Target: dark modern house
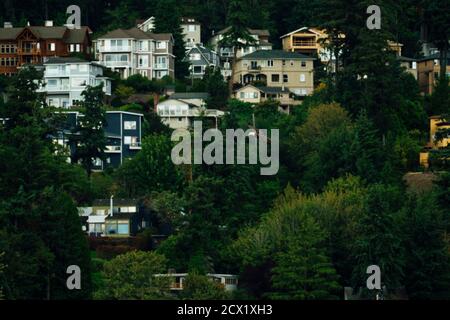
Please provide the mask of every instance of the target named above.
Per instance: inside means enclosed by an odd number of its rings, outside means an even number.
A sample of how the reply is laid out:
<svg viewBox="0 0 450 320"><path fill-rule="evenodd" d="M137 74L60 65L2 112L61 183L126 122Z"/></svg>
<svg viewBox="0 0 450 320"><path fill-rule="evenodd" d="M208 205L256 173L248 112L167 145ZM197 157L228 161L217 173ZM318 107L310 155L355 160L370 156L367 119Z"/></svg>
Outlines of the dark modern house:
<svg viewBox="0 0 450 320"><path fill-rule="evenodd" d="M96 159L94 162L94 170L102 171L108 167L117 167L121 165L125 159L132 158L141 149L142 129L142 123L143 115L139 113L120 111L106 111L106 122L104 126L105 135L107 139L105 151L106 155L106 160ZM73 141L72 136L77 134L75 131L76 126L83 117L81 113L74 111L63 112L67 117L63 126L55 140L59 144L68 148L71 155L75 152L77 146Z"/></svg>

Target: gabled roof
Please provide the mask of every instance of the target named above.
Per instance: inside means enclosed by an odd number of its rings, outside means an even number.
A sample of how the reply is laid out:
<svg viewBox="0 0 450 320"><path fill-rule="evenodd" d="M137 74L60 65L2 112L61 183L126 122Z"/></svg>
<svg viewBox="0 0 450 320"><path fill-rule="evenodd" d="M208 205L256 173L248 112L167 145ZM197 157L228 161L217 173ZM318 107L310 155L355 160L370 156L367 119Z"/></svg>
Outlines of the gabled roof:
<svg viewBox="0 0 450 320"><path fill-rule="evenodd" d="M260 36L270 36L270 32L266 29L253 29L247 28L247 29L250 34L254 34ZM224 34L225 33L230 30L231 27L227 27L217 32L216 35Z"/></svg>
<svg viewBox="0 0 450 320"><path fill-rule="evenodd" d="M97 37L97 39L114 39L118 38L118 39L122 38L143 39L152 39L162 41L164 40L169 41L172 37L172 33L161 33L145 32L136 27L128 29L117 29L110 31L105 34L101 36Z"/></svg>
<svg viewBox="0 0 450 320"><path fill-rule="evenodd" d="M205 100L209 98L209 94L205 92L181 92L177 93L173 93L170 97L170 99L182 99L180 100L189 99L201 99Z"/></svg>
<svg viewBox="0 0 450 320"><path fill-rule="evenodd" d="M69 29L68 35L67 36L65 40L65 42L69 44L76 43L81 43L83 42L87 32L88 35L89 33L89 28L87 27L82 27L79 29Z"/></svg>
<svg viewBox="0 0 450 320"><path fill-rule="evenodd" d="M0 28L0 40L14 40L24 28L20 27L19 28L15 27L17 28Z"/></svg>
<svg viewBox="0 0 450 320"><path fill-rule="evenodd" d="M315 58L298 53L294 52L290 52L281 50L258 50L239 58L242 59L289 59L294 60L292 59L311 60L315 60Z"/></svg>
<svg viewBox="0 0 450 320"><path fill-rule="evenodd" d="M249 84L247 85L242 87L235 91L237 91L238 92L246 88L252 87L253 88L261 92L263 92L267 94L289 93L291 93L290 90L285 87L284 88L280 87L276 87L260 86L256 86Z"/></svg>
<svg viewBox="0 0 450 320"><path fill-rule="evenodd" d="M319 35L323 35L323 32L316 28L314 28L302 27L298 29L284 35L279 38L283 38L292 35L301 31L308 31L315 34Z"/></svg>
<svg viewBox="0 0 450 320"><path fill-rule="evenodd" d="M135 206L139 204L139 203L138 199L117 198L116 198L113 198L113 206ZM95 199L93 202L93 206L110 206L110 199Z"/></svg>
<svg viewBox="0 0 450 320"><path fill-rule="evenodd" d="M0 40L14 40L26 29L30 30L37 38L44 39L59 39L63 40L67 43L82 43L87 32L89 33L90 28L83 26L79 29L72 29L65 26L54 26L50 27L42 26L28 26L30 27L10 28L0 28Z"/></svg>

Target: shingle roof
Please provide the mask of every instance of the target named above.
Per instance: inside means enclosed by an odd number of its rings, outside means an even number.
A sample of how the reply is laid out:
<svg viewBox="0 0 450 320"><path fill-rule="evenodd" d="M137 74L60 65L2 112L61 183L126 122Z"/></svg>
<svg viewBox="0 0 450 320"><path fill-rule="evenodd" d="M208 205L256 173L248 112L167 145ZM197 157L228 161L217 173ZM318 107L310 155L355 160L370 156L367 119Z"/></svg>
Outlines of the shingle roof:
<svg viewBox="0 0 450 320"><path fill-rule="evenodd" d="M170 40L172 36L170 33L159 33L145 32L135 27L128 29L117 29L110 31L105 34L101 36L97 37L97 39L107 39L124 38L145 39L166 40Z"/></svg>
<svg viewBox="0 0 450 320"><path fill-rule="evenodd" d="M295 59L310 60L314 60L316 59L299 53L283 51L284 50L258 50L253 52L242 57L241 59Z"/></svg>
<svg viewBox="0 0 450 320"><path fill-rule="evenodd" d="M83 26L79 29L70 29L64 26L55 26L51 27L39 26L31 26L27 28L37 37L43 39L63 39L67 43L82 43L86 34L89 30L89 27ZM0 28L0 40L12 40L16 39L19 34L26 28L24 26L19 28Z"/></svg>
<svg viewBox="0 0 450 320"><path fill-rule="evenodd" d="M263 92L268 93L289 93L290 91L285 87L286 88L278 87L270 87L264 86L262 87L255 87L258 89Z"/></svg>
<svg viewBox="0 0 450 320"><path fill-rule="evenodd" d="M16 39L16 38L18 35L24 28L0 28L0 40L11 40Z"/></svg>
<svg viewBox="0 0 450 320"><path fill-rule="evenodd" d="M253 85L249 84L245 86L238 89L237 91L250 87L252 87L256 89L265 93L271 94L284 93L290 93L290 90L285 87L286 88L278 87L259 86L255 86Z"/></svg>
<svg viewBox="0 0 450 320"><path fill-rule="evenodd" d="M169 97L172 99L207 99L209 96L209 94L205 92L187 92L185 93L182 92L178 93L174 93Z"/></svg>
<svg viewBox="0 0 450 320"><path fill-rule="evenodd" d="M255 34L259 36L270 36L270 32L266 29L251 29L249 28L247 29L250 34ZM232 27L227 27L217 32L216 34L223 34L227 32Z"/></svg>
<svg viewBox="0 0 450 320"><path fill-rule="evenodd" d="M135 199L117 198L113 198L113 206L133 206L138 205L139 200ZM110 199L95 199L93 202L93 206L110 206Z"/></svg>
<svg viewBox="0 0 450 320"><path fill-rule="evenodd" d="M90 61L85 60L75 57L51 57L44 63L47 64L53 64L70 63L87 63Z"/></svg>
<svg viewBox="0 0 450 320"><path fill-rule="evenodd" d="M81 43L83 42L87 32L88 34L89 32L89 28L87 27L82 27L79 29L69 29L69 31L67 36L65 40L65 42L69 44L74 43Z"/></svg>

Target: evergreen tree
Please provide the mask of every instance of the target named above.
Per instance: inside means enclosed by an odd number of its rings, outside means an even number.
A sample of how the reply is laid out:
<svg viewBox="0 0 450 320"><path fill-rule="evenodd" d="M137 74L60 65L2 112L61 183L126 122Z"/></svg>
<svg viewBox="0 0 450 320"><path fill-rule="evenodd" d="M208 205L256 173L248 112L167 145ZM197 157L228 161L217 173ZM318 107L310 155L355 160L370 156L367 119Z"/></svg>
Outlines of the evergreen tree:
<svg viewBox="0 0 450 320"><path fill-rule="evenodd" d="M272 280L274 292L269 294L270 298L275 299L304 300L315 300L338 299L340 288L337 274L323 246L324 234L312 217L305 216L303 221L297 230L297 235L287 239L287 250L279 253L275 257L275 266L272 270L273 273Z"/></svg>
<svg viewBox="0 0 450 320"><path fill-rule="evenodd" d="M367 117L365 113L361 113L355 124L355 133L354 142L352 146L352 151L355 163L355 174L365 179L367 182L372 183L378 181L380 172L383 166L383 158L382 156L384 151L382 148L381 137L377 134L377 130L375 129L373 124Z"/></svg>
<svg viewBox="0 0 450 320"><path fill-rule="evenodd" d="M229 25L229 29L223 34L223 39L219 42L219 46L232 48L233 52L232 67L232 72L229 84L229 92L232 92L233 87L234 67L237 55L237 50L254 44L256 40L250 35L248 28L250 20L248 14L250 9L247 5L247 1L234 0L230 0L228 9L227 24Z"/></svg>
<svg viewBox="0 0 450 320"><path fill-rule="evenodd" d="M51 108L46 107L40 94L35 92L36 87L42 80L41 76L32 69L24 68L12 80L14 86L8 89L10 99L0 113L8 120L0 128L0 171L0 251L5 253L4 260L6 267L4 271L3 292L7 299L78 299L90 297L90 271L87 244L81 229L81 225L75 205L68 194L73 192L75 181L70 181L73 175L70 165L66 163L66 155L57 153L51 139L56 116ZM66 269L73 264L78 265L83 272L82 290L67 291L65 280L67 276ZM15 107L20 107L22 112L18 113Z"/></svg>
<svg viewBox="0 0 450 320"><path fill-rule="evenodd" d="M189 75L189 65L185 60L186 52L184 40L181 27L180 28L181 16L178 3L174 0L165 0L163 1L158 1L155 10L155 33L171 33L174 40L173 54L175 57L175 77L178 79L183 79Z"/></svg>
<svg viewBox="0 0 450 320"><path fill-rule="evenodd" d="M403 227L405 234L405 243L407 262L405 266L405 285L409 298L414 299L450 299L450 290L448 286L450 282L450 258L448 245L444 237L448 224L448 217L444 217L444 212L439 207L434 196L430 194L426 194L417 198L413 197L408 201L405 208Z"/></svg>
<svg viewBox="0 0 450 320"><path fill-rule="evenodd" d="M389 290L394 290L400 287L403 282L405 259L403 252L402 239L398 236L401 232L397 222L398 218L398 214L401 208L401 194L397 188L378 184L369 187L365 208L365 213L358 222L358 231L351 254L355 262L353 273L353 283L354 287L359 287L366 288L366 281L367 277L366 270L368 266L375 265L379 266L381 271L381 288L385 287ZM371 291L370 295L376 294Z"/></svg>
<svg viewBox="0 0 450 320"><path fill-rule="evenodd" d="M90 175L94 166L94 162L96 159L105 160L105 152L106 140L104 131L104 127L106 124L106 114L103 108L103 102L104 94L101 85L94 87L89 87L81 93L85 100L81 102L82 116L74 130L72 138L76 145L76 148L71 160L75 163L80 162L88 174Z"/></svg>

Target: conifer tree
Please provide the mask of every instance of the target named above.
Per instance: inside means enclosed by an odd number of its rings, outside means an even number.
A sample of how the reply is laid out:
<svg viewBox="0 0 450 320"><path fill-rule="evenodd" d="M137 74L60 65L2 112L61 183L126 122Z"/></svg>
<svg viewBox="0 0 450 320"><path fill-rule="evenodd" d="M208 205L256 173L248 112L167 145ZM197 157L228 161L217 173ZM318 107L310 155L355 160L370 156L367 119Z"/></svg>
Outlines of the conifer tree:
<svg viewBox="0 0 450 320"><path fill-rule="evenodd" d="M89 87L81 93L85 100L81 102L82 112L82 116L78 121L77 125L74 130L74 134L71 139L77 144L75 151L72 157L72 161L75 163L80 162L88 174L90 175L94 166L94 162L96 159L105 160L105 153L104 153L106 142L104 131L104 127L106 124L106 114L103 108L103 100L104 94L102 90L102 85L94 87Z"/></svg>

